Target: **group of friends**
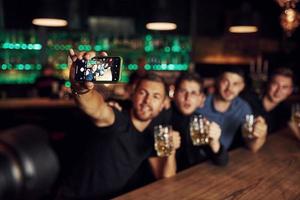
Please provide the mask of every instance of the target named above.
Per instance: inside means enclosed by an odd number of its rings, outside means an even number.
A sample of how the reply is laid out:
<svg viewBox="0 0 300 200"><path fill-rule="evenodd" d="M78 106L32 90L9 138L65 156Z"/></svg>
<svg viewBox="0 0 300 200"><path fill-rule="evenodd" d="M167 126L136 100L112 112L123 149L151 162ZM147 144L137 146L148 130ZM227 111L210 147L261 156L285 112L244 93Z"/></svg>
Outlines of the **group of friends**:
<svg viewBox="0 0 300 200"><path fill-rule="evenodd" d="M285 127L290 118L290 112L285 101L293 92L293 74L288 68L279 68L270 75L265 92L261 97L251 94L240 96L246 85L243 71L237 68L228 68L216 78L216 90L214 94L205 95L202 77L195 73L183 73L174 81L175 88L173 97L169 98L169 88L162 77L154 73L148 73L139 77L133 86L133 91L130 98L131 103L121 107L113 106L107 102L103 94L95 89L95 85L91 82L78 83L74 79L74 68L77 59L89 59L97 55L93 52L86 53L82 52L77 54L70 49L70 57L72 61L70 73L70 79L75 100L80 108L93 122L94 126L88 135L89 139L84 149L82 146L83 156L74 164L69 174L62 182L58 190L56 199L110 199L142 185L158 179L170 177L183 170L210 159L213 165L225 166L229 161L228 151L237 147L244 146L253 152L259 151L266 142L267 136ZM153 127L162 124L172 125L173 151L169 156L161 157L157 156L154 146ZM189 126L191 117L196 114L204 116L208 122L207 133L210 142L206 145L194 146L191 139ZM244 138L241 133L241 128L247 114L255 114L251 138ZM100 56L108 56L105 52Z"/></svg>

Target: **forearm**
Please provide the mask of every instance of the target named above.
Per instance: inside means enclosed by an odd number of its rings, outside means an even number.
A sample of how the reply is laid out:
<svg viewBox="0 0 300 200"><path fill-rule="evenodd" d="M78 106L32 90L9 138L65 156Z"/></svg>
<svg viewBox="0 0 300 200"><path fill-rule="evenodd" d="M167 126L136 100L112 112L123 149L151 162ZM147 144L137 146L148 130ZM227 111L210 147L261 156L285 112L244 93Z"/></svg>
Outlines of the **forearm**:
<svg viewBox="0 0 300 200"><path fill-rule="evenodd" d="M75 101L83 112L84 112L89 116L94 119L97 115L98 111L101 107L101 105L105 103L103 98L101 94L94 90L92 90L84 94L74 95L75 99Z"/></svg>
<svg viewBox="0 0 300 200"><path fill-rule="evenodd" d="M149 160L150 165L152 170L152 172L155 178L158 179L167 178L172 176L176 174L176 160L175 153L173 153L173 154L167 157L151 157Z"/></svg>
<svg viewBox="0 0 300 200"><path fill-rule="evenodd" d="M164 164L162 173L161 178L167 178L175 175L176 173L177 168L176 163L176 157L174 152L173 154L167 157L166 158L164 162L165 162Z"/></svg>

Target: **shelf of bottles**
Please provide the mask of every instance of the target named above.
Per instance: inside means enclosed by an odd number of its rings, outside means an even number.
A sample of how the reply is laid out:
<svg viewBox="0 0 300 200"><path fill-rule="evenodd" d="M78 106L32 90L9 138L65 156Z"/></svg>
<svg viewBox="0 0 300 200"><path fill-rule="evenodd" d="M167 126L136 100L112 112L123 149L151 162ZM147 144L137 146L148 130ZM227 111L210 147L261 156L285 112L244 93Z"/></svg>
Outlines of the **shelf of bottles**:
<svg viewBox="0 0 300 200"><path fill-rule="evenodd" d="M68 62L67 58L69 49L72 48L77 51L107 51L110 55L123 57L122 82L127 82L129 74L133 71L141 69L147 70L166 71L182 71L187 70L190 62L190 54L191 46L189 38L184 36L164 35L146 35L132 38L119 37L115 37L104 35L97 35L81 32L48 32L45 42L41 42L41 34L33 31L0 31L0 84L29 84L34 83L35 79L40 75L43 68L43 63L50 63L56 70L58 76L68 81Z"/></svg>

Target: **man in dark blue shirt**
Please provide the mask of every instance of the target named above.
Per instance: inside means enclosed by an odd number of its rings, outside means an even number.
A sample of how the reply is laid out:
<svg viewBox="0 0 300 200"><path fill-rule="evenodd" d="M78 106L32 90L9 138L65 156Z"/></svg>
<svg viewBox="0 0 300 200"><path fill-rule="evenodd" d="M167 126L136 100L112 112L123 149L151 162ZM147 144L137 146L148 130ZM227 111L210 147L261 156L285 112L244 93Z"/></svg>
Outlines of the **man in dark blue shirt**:
<svg viewBox="0 0 300 200"><path fill-rule="evenodd" d="M181 147L177 150L176 154L176 158L177 166L178 170L182 170L204 161L210 158L214 164L219 165L226 165L228 161L228 156L227 151L220 142L221 130L219 125L213 121L207 123L205 129L209 140L208 144L203 144L198 146L194 146L191 138L190 127L191 118L194 114L195 110L200 106L204 99L203 88L203 83L201 77L196 74L187 73L183 73L175 82L175 91L174 95L173 102L170 109L172 113L171 116L171 124L175 130L179 131L181 138Z"/></svg>
<svg viewBox="0 0 300 200"><path fill-rule="evenodd" d="M232 146L235 137L240 138L243 137L237 137L238 132L244 122L246 114L252 114L251 108L248 103L239 97L240 92L244 89L245 84L243 70L236 68L230 68L222 73L217 80L217 90L215 94L211 95L206 98L204 106L202 108L198 108L196 112L205 115L209 120L216 121L220 126L222 131L221 138L221 142L227 150ZM253 131L252 133L254 137L251 139L245 139L246 144L252 151L256 151L264 144L266 136L267 131L267 127L264 119L260 116L255 119Z"/></svg>

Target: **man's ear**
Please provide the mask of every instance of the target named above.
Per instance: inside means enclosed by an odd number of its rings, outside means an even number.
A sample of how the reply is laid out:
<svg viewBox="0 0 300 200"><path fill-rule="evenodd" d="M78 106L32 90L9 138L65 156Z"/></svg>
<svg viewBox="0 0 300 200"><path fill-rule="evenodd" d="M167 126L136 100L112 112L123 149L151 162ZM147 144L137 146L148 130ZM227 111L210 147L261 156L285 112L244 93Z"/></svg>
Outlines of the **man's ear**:
<svg viewBox="0 0 300 200"><path fill-rule="evenodd" d="M243 82L240 87L240 92L242 92L245 88L246 85L245 82Z"/></svg>
<svg viewBox="0 0 300 200"><path fill-rule="evenodd" d="M291 87L289 93L288 91L288 96L289 96L293 93L294 89L294 87Z"/></svg>

